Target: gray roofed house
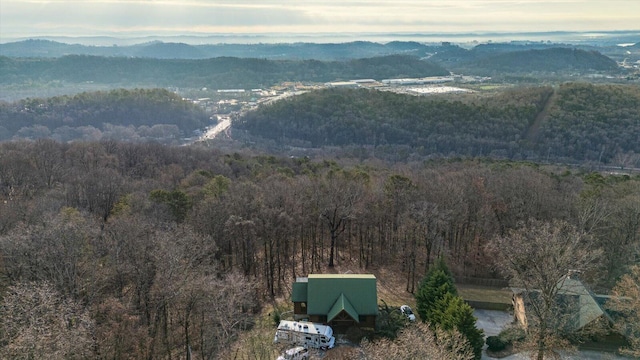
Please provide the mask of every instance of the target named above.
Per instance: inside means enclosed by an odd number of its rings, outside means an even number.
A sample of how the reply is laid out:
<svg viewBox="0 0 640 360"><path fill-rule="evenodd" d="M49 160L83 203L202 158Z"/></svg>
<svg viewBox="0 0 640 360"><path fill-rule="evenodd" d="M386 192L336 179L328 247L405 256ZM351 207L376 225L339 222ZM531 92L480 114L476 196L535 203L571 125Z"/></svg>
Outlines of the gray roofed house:
<svg viewBox="0 0 640 360"><path fill-rule="evenodd" d="M598 319L603 318L610 322L612 321L611 317L604 309L600 297L592 293L575 274L570 273L562 277L557 283L558 290L556 302L559 310L558 315L563 319L557 319L567 332L574 332L584 328ZM526 289L513 289L514 293L512 299L514 314L514 319L526 330L528 326L527 311L527 307L531 306L530 302L535 300L537 292L532 292L529 296L525 296Z"/></svg>

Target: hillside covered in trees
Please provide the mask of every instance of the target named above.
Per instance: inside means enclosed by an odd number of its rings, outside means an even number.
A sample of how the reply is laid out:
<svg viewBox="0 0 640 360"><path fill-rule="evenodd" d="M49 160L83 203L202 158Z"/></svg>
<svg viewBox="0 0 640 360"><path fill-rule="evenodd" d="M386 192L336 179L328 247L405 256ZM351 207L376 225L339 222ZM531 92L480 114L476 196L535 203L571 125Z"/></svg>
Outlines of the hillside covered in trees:
<svg viewBox="0 0 640 360"><path fill-rule="evenodd" d="M35 139L48 137L61 141L83 140L87 141L111 138L134 141L154 140L166 143L172 143L189 136L196 130L202 129L210 124L209 116L199 107L164 89L143 89L127 90L122 89L105 92L86 92L71 96L64 96L42 99L34 98L8 103L0 102L0 140L6 140L14 137Z"/></svg>
<svg viewBox="0 0 640 360"><path fill-rule="evenodd" d="M578 47L541 43L519 44L500 43L496 44L481 44L471 49L466 49L456 46L443 47L428 59L458 73L499 76L510 74L517 74L558 75L599 73L604 74L616 74L622 71L614 59L601 53L602 49L595 47ZM633 54L632 59L640 55L640 54ZM610 55L614 56L618 53Z"/></svg>
<svg viewBox="0 0 640 360"><path fill-rule="evenodd" d="M30 39L22 41L0 44L0 54L11 57L29 58L40 57L49 57L54 58L72 54L113 57L130 57L168 59L204 59L220 57L254 58L298 60L308 59L329 61L352 59L402 54L418 56L424 56L430 52L437 51L438 46L432 46L410 41L394 41L387 43L381 43L366 41L356 41L344 43L283 43L271 44L267 43L237 44L228 43L191 45L184 43L153 41L133 45L115 46L88 46L76 44L70 44L47 40Z"/></svg>
<svg viewBox="0 0 640 360"><path fill-rule="evenodd" d="M521 41L480 43L468 48L468 44L458 44L433 42L425 43L414 41L392 41L384 43L368 41L356 41L340 43L270 43L237 44L229 43L203 44L204 39L199 39L198 44L191 44L180 42L146 41L129 45L90 46L38 39L32 39L0 44L0 55L17 58L56 58L68 55L83 55L113 57L127 57L169 59L206 59L220 57L255 58L275 60L310 60L331 61L395 55L410 55L420 57L431 57L435 60L444 62L440 65L448 66L450 55L456 53L467 62L489 56L510 52L525 52L529 50L542 50L555 48L576 49L592 52L599 52L617 61L627 59L634 63L639 57L638 46L621 47L617 44L637 42L637 34L629 34L605 41L593 38L589 41L585 39L571 43L543 41Z"/></svg>
<svg viewBox="0 0 640 360"><path fill-rule="evenodd" d="M49 140L0 142L0 288L2 292L0 357L12 358L28 349L35 358L53 354L62 358L118 358L125 355L137 358L178 358L191 351L200 359L232 358L233 342L255 325L262 307L278 298L289 296L291 280L309 273L330 270L329 265L364 272L387 271L400 274L406 291L414 292L422 276L437 258L444 256L455 277L496 277L493 254L486 246L491 239L518 228L531 219L546 222L561 219L592 237L601 257L583 274L605 292L630 265L638 262L640 178L627 176L611 176L511 162L450 161L413 163L395 167L378 161L353 165L346 162L229 154L194 146L178 147L108 141L64 144ZM272 338L248 341L246 346L271 347ZM37 303L39 312L24 310Z"/></svg>
<svg viewBox="0 0 640 360"><path fill-rule="evenodd" d="M514 73L548 73L567 72L584 73L589 71L611 73L619 71L618 64L610 58L595 51L588 51L571 48L549 48L547 49L532 49L520 51L493 53L486 53L481 57L472 61L467 61L459 66L471 73L495 74Z"/></svg>
<svg viewBox="0 0 640 360"><path fill-rule="evenodd" d="M614 60L591 48L587 50L567 47L552 47L546 44L490 46L479 45L471 50L453 45L428 46L411 42L392 42L384 45L370 43L356 44L362 55L355 57L355 53L330 59L319 56L315 58L242 57L224 56L204 58L194 55L194 59L174 59L160 55L147 57L127 56L67 55L56 57L14 57L0 56L0 86L6 86L7 92L12 86L52 86L90 84L112 87L164 87L226 89L243 89L266 88L289 81L322 83L336 80L363 79L415 78L448 75L452 72L470 75L511 76L528 76L528 81L536 81L532 74L542 75L546 77L561 76L620 75L623 71ZM198 50L183 44L155 44L148 47L159 46L170 49L160 51L187 55ZM346 51L344 44L322 45L323 50L315 49L307 44L306 50L313 54L331 49L338 54ZM620 60L632 63L636 57L635 52ZM304 46L301 44L289 44L284 47ZM373 51L380 47L387 50Z"/></svg>
<svg viewBox="0 0 640 360"><path fill-rule="evenodd" d="M418 77L446 75L450 73L439 65L412 56L400 55L339 61L298 60L272 60L249 58L222 57L198 60L185 60L87 56L71 55L58 58L16 58L0 57L0 84L59 81L75 83L93 82L104 84L116 84L120 86L137 86L180 87L220 89L246 89L268 87L287 81L325 82L340 79L375 78L380 79L396 77Z"/></svg>
<svg viewBox="0 0 640 360"><path fill-rule="evenodd" d="M463 97L422 97L370 90L331 89L313 92L262 107L235 122L234 128L246 130L249 134L297 147L353 146L371 149L378 154L404 155L408 157L449 156L492 157L516 159L615 163L627 155L640 154L640 89L635 86L570 83L554 87L519 88L486 97L472 95ZM619 165L638 166L637 158L633 163Z"/></svg>
<svg viewBox="0 0 640 360"><path fill-rule="evenodd" d="M595 163L626 167L638 167L640 148L640 92L638 87L622 85L593 85L581 83L568 83L553 87L526 87L491 93L421 97L384 91L359 89L329 89L314 91L267 104L236 119L233 124L234 136L230 144L237 148L254 143L277 153L291 150L343 148L343 152L362 158L375 157L395 161L458 156L540 161ZM36 98L0 104L0 140L50 138L62 141L114 139L132 141L157 141L168 144L177 144L211 124L209 116L199 107L166 90L123 89L40 99Z"/></svg>

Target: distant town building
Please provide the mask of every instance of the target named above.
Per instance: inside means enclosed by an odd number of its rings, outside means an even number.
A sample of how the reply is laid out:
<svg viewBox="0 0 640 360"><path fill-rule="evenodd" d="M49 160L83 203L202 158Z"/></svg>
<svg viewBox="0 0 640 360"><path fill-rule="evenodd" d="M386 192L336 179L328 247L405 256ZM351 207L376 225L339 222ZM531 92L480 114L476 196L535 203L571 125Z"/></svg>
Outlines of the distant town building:
<svg viewBox="0 0 640 360"><path fill-rule="evenodd" d="M369 84L376 83L378 82L374 79L353 79L355 80L350 80L350 82L353 82L357 84Z"/></svg>
<svg viewBox="0 0 640 360"><path fill-rule="evenodd" d="M411 85L430 84L437 84L449 82L454 82L454 76L440 76L438 77L411 78L393 79L385 79L381 81L383 84L393 86Z"/></svg>
<svg viewBox="0 0 640 360"><path fill-rule="evenodd" d="M341 81L337 82L331 82L325 83L325 86L329 87L338 88L355 88L360 87L358 83L354 81Z"/></svg>
<svg viewBox="0 0 640 360"><path fill-rule="evenodd" d="M245 91L245 89L220 89L216 91L219 93L244 93Z"/></svg>

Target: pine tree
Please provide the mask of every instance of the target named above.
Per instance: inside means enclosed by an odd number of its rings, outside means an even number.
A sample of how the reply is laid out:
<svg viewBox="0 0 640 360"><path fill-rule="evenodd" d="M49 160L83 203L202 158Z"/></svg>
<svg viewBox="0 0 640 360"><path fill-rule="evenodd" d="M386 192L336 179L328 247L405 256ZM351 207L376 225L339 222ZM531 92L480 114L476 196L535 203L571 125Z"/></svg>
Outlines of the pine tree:
<svg viewBox="0 0 640 360"><path fill-rule="evenodd" d="M423 321L448 332L457 331L468 340L476 359L480 359L484 340L484 332L476 327L477 318L473 317L473 309L458 296L453 277L443 260L439 259L427 273L423 279L416 294L417 311Z"/></svg>
<svg viewBox="0 0 640 360"><path fill-rule="evenodd" d="M477 318L473 315L473 310L461 297L448 293L436 303L432 312L432 323L447 331L451 331L456 330L462 334L469 342L473 350L476 359L480 359L484 342L484 335L483 330L477 328L476 325Z"/></svg>
<svg viewBox="0 0 640 360"><path fill-rule="evenodd" d="M457 295L457 291L455 287L453 278L446 265L442 259L439 259L429 270L426 275L422 280L416 295L417 312L423 322L433 322L431 316L435 304L447 294Z"/></svg>

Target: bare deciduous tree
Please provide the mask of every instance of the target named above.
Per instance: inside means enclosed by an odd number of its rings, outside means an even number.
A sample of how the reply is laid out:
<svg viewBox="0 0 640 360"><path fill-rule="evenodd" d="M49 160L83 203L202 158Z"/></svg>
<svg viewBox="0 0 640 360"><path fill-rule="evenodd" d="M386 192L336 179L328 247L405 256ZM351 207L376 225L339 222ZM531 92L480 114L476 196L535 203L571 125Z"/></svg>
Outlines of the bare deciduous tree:
<svg viewBox="0 0 640 360"><path fill-rule="evenodd" d="M48 214L36 225L21 224L9 234L0 238L0 248L4 256L9 257L13 260L5 264L5 275L13 282L27 281L47 281L59 291L64 294L77 298L83 290L85 281L92 270L90 264L92 253L89 242L95 235L94 224L74 208L62 208L59 213L54 215Z"/></svg>
<svg viewBox="0 0 640 360"><path fill-rule="evenodd" d="M457 332L447 332L439 330L434 331L427 325L422 323L412 325L401 331L396 340L392 341L386 338L373 342L369 342L365 341L362 345L363 359L370 360L411 360L415 359L452 360L470 360L474 359L474 355L465 337Z"/></svg>
<svg viewBox="0 0 640 360"><path fill-rule="evenodd" d="M363 173L350 173L343 171L331 171L323 182L320 183L320 188L318 192L318 208L320 212L320 217L327 226L330 234L330 253L328 266L333 268L338 236L345 231L347 222L355 218L357 210L357 203L361 198L363 191L363 184L368 183L368 175Z"/></svg>
<svg viewBox="0 0 640 360"><path fill-rule="evenodd" d="M587 271L595 268L600 252L592 248L593 243L588 236L567 222L562 221L544 222L533 220L503 236L496 237L489 245L489 250L496 254L495 264L511 281L512 286L522 288L527 310L528 332L534 341L537 358L542 360L545 353L557 346L562 346L565 342L557 341L563 328L563 321L566 317L558 303L558 293L561 286L558 282L571 270Z"/></svg>
<svg viewBox="0 0 640 360"><path fill-rule="evenodd" d="M634 358L640 358L640 265L636 265L631 268L630 272L622 277L613 289L611 298L606 305L619 314L615 326L619 332L625 336L629 343L628 347L620 349L621 353Z"/></svg>
<svg viewBox="0 0 640 360"><path fill-rule="evenodd" d="M50 139L39 139L34 142L32 153L32 161L35 165L37 177L47 188L52 188L56 182L61 181L65 174L64 163L64 158L65 146L61 145Z"/></svg>
<svg viewBox="0 0 640 360"><path fill-rule="evenodd" d="M108 298L97 304L93 312L93 317L96 322L96 328L95 332L96 342L96 354L98 358L109 359L126 359L149 358L149 347L151 340L149 335L147 326L141 321L141 316L133 309L129 309L122 301L115 298Z"/></svg>
<svg viewBox="0 0 640 360"><path fill-rule="evenodd" d="M90 357L92 353L92 329L94 325L87 312L81 305L70 299L62 297L49 283L20 283L9 287L0 307L1 328L0 357L7 359L33 359L37 358L58 359L84 359Z"/></svg>

